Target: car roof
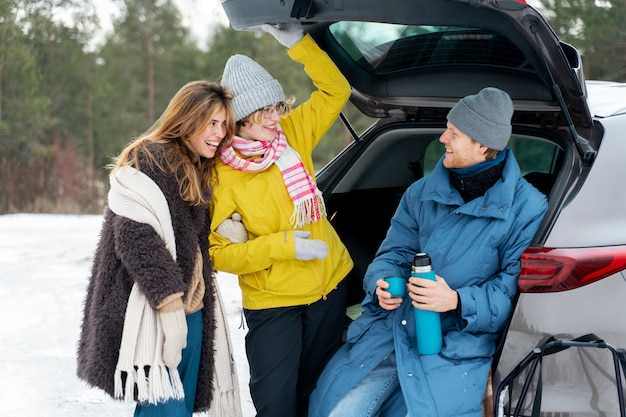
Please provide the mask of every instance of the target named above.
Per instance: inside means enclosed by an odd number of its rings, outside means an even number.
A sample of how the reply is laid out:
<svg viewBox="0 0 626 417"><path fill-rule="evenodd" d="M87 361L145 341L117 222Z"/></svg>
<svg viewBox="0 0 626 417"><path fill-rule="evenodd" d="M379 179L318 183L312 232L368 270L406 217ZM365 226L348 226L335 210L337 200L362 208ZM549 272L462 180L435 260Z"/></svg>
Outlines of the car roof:
<svg viewBox="0 0 626 417"><path fill-rule="evenodd" d="M588 101L591 112L594 116L601 117L608 117L620 114L626 114L626 83L593 80L587 81L588 92Z"/></svg>
<svg viewBox="0 0 626 417"><path fill-rule="evenodd" d="M386 117L400 114L405 117L428 117L429 112L437 108L448 109L462 97L475 93L485 86L495 86L507 91L514 101L516 114L527 112L553 126L572 126L582 138L590 138L593 125L586 98L586 88L580 55L573 47L559 40L541 14L522 0L410 0L222 0L222 5L234 30L253 30L266 23L300 22L304 28L329 55L354 87L351 101L369 116ZM454 55L461 56L465 51L477 58L488 53L478 45L481 36L495 46L497 38L502 50L513 51L515 55L493 53L487 61L441 61L439 66L394 66L415 51L425 52L428 42L455 43ZM386 45L382 37L377 45L375 37L370 36L373 48L387 48L391 55L384 71L377 71L362 63L367 51L361 50L361 55L352 53L351 44L361 42L376 24L407 27L418 32L435 27L434 34L419 33L412 37L403 35ZM353 28L361 27L361 34Z"/></svg>

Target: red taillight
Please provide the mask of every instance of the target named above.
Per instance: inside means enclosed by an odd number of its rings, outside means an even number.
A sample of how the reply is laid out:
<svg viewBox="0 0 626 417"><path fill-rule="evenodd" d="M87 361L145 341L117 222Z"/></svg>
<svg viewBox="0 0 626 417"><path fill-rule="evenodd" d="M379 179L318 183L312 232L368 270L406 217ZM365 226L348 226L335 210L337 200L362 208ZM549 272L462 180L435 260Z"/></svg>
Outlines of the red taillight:
<svg viewBox="0 0 626 417"><path fill-rule="evenodd" d="M556 292L574 289L586 285L604 278L620 271L626 269L626 246L611 246L609 247L579 248L528 248L521 257L521 271L519 279L519 288L521 292Z"/></svg>
<svg viewBox="0 0 626 417"><path fill-rule="evenodd" d="M526 0L513 0L513 2L518 3L519 3L526 5L527 4ZM497 5L498 4L503 3L507 3L507 0L496 0Z"/></svg>

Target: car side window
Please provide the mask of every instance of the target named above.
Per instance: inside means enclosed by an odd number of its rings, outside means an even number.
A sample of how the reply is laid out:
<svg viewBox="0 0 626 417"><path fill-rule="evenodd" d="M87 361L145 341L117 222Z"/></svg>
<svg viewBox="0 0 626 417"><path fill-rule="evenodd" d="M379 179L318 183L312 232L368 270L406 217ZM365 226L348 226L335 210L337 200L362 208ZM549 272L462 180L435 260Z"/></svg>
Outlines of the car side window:
<svg viewBox="0 0 626 417"><path fill-rule="evenodd" d="M560 149L558 146L551 142L543 140L534 140L526 138L519 138L514 136L510 139L509 146L516 157L523 175L535 172L553 174L557 174L557 165L559 161Z"/></svg>
<svg viewBox="0 0 626 417"><path fill-rule="evenodd" d="M428 175L431 174L434 168L437 163L445 153L445 146L440 142L437 137L429 144L424 155L424 160L423 165L424 175Z"/></svg>

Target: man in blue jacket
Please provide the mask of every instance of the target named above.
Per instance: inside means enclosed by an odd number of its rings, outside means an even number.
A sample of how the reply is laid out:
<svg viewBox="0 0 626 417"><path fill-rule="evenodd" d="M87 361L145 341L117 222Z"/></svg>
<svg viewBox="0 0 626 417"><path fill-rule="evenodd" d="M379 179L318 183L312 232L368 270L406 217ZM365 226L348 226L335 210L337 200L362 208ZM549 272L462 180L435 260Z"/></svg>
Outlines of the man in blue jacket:
<svg viewBox="0 0 626 417"><path fill-rule="evenodd" d="M520 256L531 242L547 209L546 197L523 179L517 161L507 145L511 134L512 101L505 91L489 87L459 101L449 112L447 127L439 139L445 146L445 153L430 175L412 184L403 195L386 236L365 275L363 314L349 326L347 342L328 363L311 397L309 417L333 416L436 417L481 416L483 398L497 338L510 316L520 270ZM414 307L440 312L444 347L439 354L421 355L417 353ZM436 281L410 277L407 296L394 298L385 290L388 286L383 277L409 275L412 259L417 252L428 252L437 275Z"/></svg>

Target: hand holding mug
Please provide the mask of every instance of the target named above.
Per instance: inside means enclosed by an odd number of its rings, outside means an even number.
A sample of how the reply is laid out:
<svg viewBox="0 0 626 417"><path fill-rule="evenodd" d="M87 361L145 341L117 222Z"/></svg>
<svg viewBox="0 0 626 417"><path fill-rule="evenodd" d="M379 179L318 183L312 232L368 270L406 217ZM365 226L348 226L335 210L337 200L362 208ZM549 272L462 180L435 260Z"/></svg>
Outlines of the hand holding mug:
<svg viewBox="0 0 626 417"><path fill-rule="evenodd" d="M386 278L377 280L377 285L376 294L379 300L379 305L386 310L393 310L398 308L402 303L404 295L406 295L406 291L407 279L400 277L386 277Z"/></svg>

